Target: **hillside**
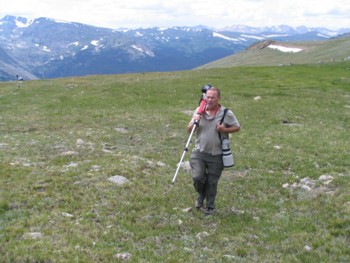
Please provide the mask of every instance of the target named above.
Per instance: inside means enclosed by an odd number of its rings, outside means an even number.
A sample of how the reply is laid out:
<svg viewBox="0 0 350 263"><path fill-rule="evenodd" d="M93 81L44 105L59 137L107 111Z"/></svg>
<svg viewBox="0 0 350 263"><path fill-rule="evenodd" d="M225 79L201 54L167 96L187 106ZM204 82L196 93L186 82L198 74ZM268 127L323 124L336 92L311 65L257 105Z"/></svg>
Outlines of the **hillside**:
<svg viewBox="0 0 350 263"><path fill-rule="evenodd" d="M330 62L350 60L350 36L322 41L302 42L283 42L264 40L253 45L243 51L216 61L204 65L197 68L203 69L238 66L273 66L280 65L303 64L325 63Z"/></svg>
<svg viewBox="0 0 350 263"><path fill-rule="evenodd" d="M15 82L0 82L0 262L189 262L350 262L350 165L349 141L350 119L350 62L311 65L294 65L287 67L240 67L156 73L104 75L46 80L24 81L19 88ZM213 216L205 216L194 208L195 194L190 173L185 169L181 169L175 184L169 187L189 135L185 129L202 94L201 90L204 83L211 83L221 89L221 103L234 111L242 127L240 132L231 136L231 148L235 155L235 167L225 170L219 182L216 212ZM124 178L124 184L118 184L113 179ZM190 158L187 153L184 163Z"/></svg>

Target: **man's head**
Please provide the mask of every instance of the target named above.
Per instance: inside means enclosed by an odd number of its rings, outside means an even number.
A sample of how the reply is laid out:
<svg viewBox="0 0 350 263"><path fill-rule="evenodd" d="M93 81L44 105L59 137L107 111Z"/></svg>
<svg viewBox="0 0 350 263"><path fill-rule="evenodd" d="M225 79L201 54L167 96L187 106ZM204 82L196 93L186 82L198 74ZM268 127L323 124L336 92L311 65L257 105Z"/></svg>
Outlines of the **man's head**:
<svg viewBox="0 0 350 263"><path fill-rule="evenodd" d="M214 87L211 87L211 88L207 90L206 95L207 107L209 110L216 109L217 106L220 99L220 90Z"/></svg>

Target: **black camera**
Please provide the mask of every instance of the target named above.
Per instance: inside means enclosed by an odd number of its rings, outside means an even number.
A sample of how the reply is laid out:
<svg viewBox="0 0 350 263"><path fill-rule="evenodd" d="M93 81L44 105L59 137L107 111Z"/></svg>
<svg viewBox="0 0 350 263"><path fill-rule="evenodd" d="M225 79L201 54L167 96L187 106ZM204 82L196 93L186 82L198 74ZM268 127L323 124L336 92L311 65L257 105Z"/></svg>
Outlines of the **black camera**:
<svg viewBox="0 0 350 263"><path fill-rule="evenodd" d="M202 101L203 100L206 98L206 92L213 86L210 84L205 84L202 88L202 95L200 100L199 103L199 105Z"/></svg>
<svg viewBox="0 0 350 263"><path fill-rule="evenodd" d="M207 84L202 87L202 92L204 93L208 92L206 91L208 90L213 86L211 84Z"/></svg>

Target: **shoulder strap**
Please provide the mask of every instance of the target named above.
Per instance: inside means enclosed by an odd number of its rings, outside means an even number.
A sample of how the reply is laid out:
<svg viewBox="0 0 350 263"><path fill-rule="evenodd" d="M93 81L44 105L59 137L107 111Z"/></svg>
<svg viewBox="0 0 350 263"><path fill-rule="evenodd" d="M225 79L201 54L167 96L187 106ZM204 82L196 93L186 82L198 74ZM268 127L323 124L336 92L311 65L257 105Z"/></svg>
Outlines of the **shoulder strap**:
<svg viewBox="0 0 350 263"><path fill-rule="evenodd" d="M220 124L222 124L224 120L226 114L229 109L227 108L225 108L224 111L224 113L220 122Z"/></svg>
<svg viewBox="0 0 350 263"><path fill-rule="evenodd" d="M224 113L221 119L220 124L220 126L223 122L226 114L229 109L227 108L225 108L224 111ZM220 132L218 132L218 134L221 142L221 140L222 140Z"/></svg>

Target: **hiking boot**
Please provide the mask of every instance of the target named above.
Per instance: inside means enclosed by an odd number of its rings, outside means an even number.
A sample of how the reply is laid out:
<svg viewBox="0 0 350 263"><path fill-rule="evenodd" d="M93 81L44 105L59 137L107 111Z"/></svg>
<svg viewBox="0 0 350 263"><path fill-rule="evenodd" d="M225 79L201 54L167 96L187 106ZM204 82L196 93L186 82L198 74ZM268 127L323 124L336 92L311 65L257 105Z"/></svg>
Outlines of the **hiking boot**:
<svg viewBox="0 0 350 263"><path fill-rule="evenodd" d="M206 215L213 215L215 212L215 208L204 208L200 210Z"/></svg>
<svg viewBox="0 0 350 263"><path fill-rule="evenodd" d="M199 196L196 201L195 204L196 209L200 209L202 207L203 203L203 198Z"/></svg>

